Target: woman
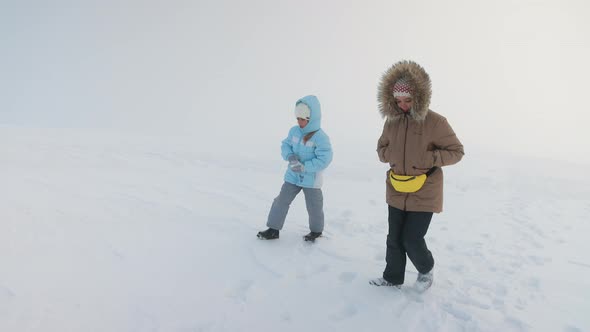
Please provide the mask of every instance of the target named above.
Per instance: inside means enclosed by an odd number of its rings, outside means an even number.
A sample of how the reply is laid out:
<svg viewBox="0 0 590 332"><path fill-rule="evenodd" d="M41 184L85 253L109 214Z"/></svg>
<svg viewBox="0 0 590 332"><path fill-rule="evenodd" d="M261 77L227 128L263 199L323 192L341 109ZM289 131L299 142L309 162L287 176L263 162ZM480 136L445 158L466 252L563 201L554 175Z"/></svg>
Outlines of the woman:
<svg viewBox="0 0 590 332"><path fill-rule="evenodd" d="M463 146L444 117L430 110L431 86L430 78L423 68L413 61L402 61L395 64L385 72L380 83L378 97L381 115L386 119L383 130L377 145L377 152L381 162L388 163L390 167L386 176L386 201L388 205L388 220L389 228L387 237L386 266L382 278L371 280L370 284L378 286L394 286L398 288L404 283L406 260L406 254L419 272L415 287L422 292L431 286L433 279L434 259L424 239L433 214L442 212L443 196L443 172L441 167L451 165L460 161L464 154Z"/></svg>
<svg viewBox="0 0 590 332"><path fill-rule="evenodd" d="M282 141L281 150L283 159L289 162L284 178L284 182L278 196L274 200L266 224L268 229L257 234L258 238L267 240L279 238L279 232L282 228L291 203L299 192L303 189L309 218L310 233L304 236L305 241L312 241L321 236L324 228L323 195L321 190L323 170L331 163L333 154L329 138L321 128L321 110L319 101L316 96L311 95L301 98L296 102L295 113L298 125L291 128L287 137Z"/></svg>

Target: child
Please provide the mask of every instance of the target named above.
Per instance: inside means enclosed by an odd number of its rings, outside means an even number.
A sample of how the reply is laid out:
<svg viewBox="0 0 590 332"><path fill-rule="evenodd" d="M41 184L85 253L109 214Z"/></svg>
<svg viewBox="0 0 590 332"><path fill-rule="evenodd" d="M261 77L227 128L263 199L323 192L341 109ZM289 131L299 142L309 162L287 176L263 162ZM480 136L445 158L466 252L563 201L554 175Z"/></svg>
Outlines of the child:
<svg viewBox="0 0 590 332"><path fill-rule="evenodd" d="M268 216L267 224L268 230L257 233L258 239L278 239L291 203L300 191L304 192L309 219L310 233L304 236L304 241L312 241L321 236L324 228L323 195L321 190L323 170L330 164L333 154L329 138L321 128L321 114L320 103L316 96L311 95L301 98L296 102L295 113L298 125L291 128L286 139L282 140L281 151L283 159L289 162L284 178L284 182L279 194L274 200Z"/></svg>

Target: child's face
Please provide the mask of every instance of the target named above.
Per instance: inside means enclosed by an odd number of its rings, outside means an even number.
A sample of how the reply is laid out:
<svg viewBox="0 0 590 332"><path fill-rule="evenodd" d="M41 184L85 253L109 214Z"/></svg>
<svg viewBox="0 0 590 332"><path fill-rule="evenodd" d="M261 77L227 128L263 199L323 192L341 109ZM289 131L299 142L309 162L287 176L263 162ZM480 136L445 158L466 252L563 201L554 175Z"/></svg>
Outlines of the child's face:
<svg viewBox="0 0 590 332"><path fill-rule="evenodd" d="M301 118L297 118L297 121L300 128L303 128L308 124L309 120Z"/></svg>
<svg viewBox="0 0 590 332"><path fill-rule="evenodd" d="M403 110L404 112L408 112L411 108L413 104L413 101L411 97L396 97L395 100L395 102L399 108Z"/></svg>

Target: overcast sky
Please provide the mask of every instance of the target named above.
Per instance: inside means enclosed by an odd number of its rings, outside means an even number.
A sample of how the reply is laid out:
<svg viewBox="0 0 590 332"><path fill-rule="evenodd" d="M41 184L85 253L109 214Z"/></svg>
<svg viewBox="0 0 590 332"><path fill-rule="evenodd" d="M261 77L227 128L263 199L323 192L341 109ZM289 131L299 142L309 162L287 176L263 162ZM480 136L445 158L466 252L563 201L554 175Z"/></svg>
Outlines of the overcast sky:
<svg viewBox="0 0 590 332"><path fill-rule="evenodd" d="M323 106L323 127L331 137L336 150L343 154L351 137L373 145L383 128L376 101L377 85L382 73L395 62L410 58L425 67L433 81L432 109L447 117L468 151L484 146L506 152L590 163L589 107L585 97L590 75L590 4L585 0L499 1L334 1L226 0L194 1L162 0L152 1L0 1L0 125L106 128L162 134L190 133L200 139L215 136L215 142L224 145L262 139L280 140L294 123L293 104L301 95L316 94Z"/></svg>

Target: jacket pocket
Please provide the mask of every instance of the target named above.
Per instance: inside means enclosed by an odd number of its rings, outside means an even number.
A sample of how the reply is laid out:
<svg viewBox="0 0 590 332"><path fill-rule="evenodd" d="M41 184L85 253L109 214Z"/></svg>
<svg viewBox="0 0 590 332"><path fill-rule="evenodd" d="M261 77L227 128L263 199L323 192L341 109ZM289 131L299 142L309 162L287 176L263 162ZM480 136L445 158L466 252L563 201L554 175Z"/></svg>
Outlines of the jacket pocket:
<svg viewBox="0 0 590 332"><path fill-rule="evenodd" d="M421 170L427 170L433 167L434 165L434 156L433 151L425 151L423 154L421 159L417 163L412 166L414 169Z"/></svg>
<svg viewBox="0 0 590 332"><path fill-rule="evenodd" d="M427 168L423 167L412 166L412 167L414 170L423 171L425 172L431 169L431 167Z"/></svg>

